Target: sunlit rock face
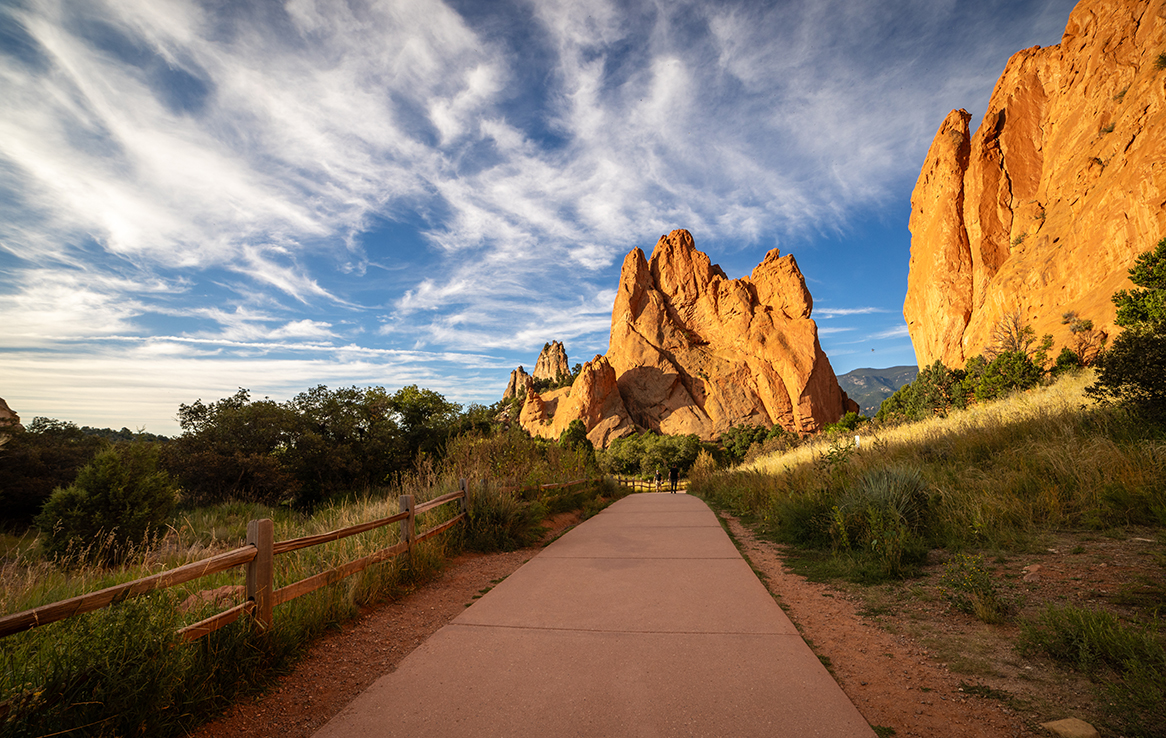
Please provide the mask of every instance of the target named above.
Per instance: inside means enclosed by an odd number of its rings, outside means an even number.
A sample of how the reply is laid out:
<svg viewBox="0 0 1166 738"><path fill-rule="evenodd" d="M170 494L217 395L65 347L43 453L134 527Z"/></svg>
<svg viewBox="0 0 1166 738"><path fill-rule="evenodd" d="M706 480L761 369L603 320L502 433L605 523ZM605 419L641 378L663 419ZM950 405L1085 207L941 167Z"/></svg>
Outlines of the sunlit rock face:
<svg viewBox="0 0 1166 738"><path fill-rule="evenodd" d="M545 344L537 360L533 375L534 379L544 379L555 380L562 376L568 376L570 372L566 351L562 343L558 341L554 341Z"/></svg>
<svg viewBox="0 0 1166 738"><path fill-rule="evenodd" d="M512 371L505 391L502 398L504 402L515 397L524 397L533 384L533 378L525 372L524 368L520 365L516 369Z"/></svg>
<svg viewBox="0 0 1166 738"><path fill-rule="evenodd" d="M541 394L529 391L520 416L520 423L530 434L557 440L573 420L583 420L589 438L596 447L606 447L613 439L636 432L629 417L618 387L614 370L604 356L597 355L583 366L579 375L571 386Z"/></svg>
<svg viewBox="0 0 1166 738"><path fill-rule="evenodd" d="M982 122L972 136L967 111L953 111L940 127L928 153L912 197L910 270L904 311L920 367L939 359L956 368L991 344L991 332L1002 316L1018 311L1039 335L1052 334L1057 346L1069 344L1070 335L1061 315L1071 310L1113 336L1115 311L1109 296L1130 285L1126 274L1137 255L1153 247L1166 233L1166 71L1155 67L1166 46L1166 0L1082 0L1072 13L1059 46L1021 50L1011 58L997 84Z"/></svg>
<svg viewBox="0 0 1166 738"><path fill-rule="evenodd" d="M695 434L710 441L736 424L780 425L794 432L811 432L857 408L840 389L833 371L818 342L811 297L794 258L771 251L749 277L732 280L695 247L691 234L679 229L659 239L649 261L638 247L625 256L613 312L608 353L587 363L574 386L543 395L529 393L520 419L524 428L543 437L554 437L574 419L582 419L597 446L639 428L670 434Z"/></svg>

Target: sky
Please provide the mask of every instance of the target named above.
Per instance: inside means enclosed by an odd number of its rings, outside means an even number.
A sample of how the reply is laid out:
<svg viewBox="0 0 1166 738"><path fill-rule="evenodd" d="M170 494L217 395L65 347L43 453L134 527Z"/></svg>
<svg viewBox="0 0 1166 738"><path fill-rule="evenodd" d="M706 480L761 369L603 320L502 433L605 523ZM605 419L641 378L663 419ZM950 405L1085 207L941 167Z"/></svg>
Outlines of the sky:
<svg viewBox="0 0 1166 738"><path fill-rule="evenodd" d="M795 255L812 294L821 343L836 372L916 363L902 314L908 269L910 196L931 140L950 109L966 108L977 125L1009 56L1023 48L1058 44L1074 2L1064 0L810 0L715 2L623 0L0 0L0 394L25 422L41 415L88 425L176 434L179 404L213 401L246 387L257 398L287 399L313 386L421 385L460 403L497 402L515 365L531 368L544 342L563 340L572 364L605 352L620 264L630 248L650 251L660 235L681 227L733 278L748 275L771 248Z"/></svg>

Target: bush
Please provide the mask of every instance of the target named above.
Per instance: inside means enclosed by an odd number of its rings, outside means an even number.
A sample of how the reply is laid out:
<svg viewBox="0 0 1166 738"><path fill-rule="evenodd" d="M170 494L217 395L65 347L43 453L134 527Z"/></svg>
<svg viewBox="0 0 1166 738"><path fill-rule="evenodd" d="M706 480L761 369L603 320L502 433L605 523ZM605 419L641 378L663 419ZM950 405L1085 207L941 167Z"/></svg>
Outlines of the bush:
<svg viewBox="0 0 1166 738"><path fill-rule="evenodd" d="M975 388L976 401L983 402L999 398L1013 391L1029 389L1036 386L1043 376L1043 370L1035 364L1031 358L1023 352L1004 352L995 357L985 368Z"/></svg>
<svg viewBox="0 0 1166 738"><path fill-rule="evenodd" d="M1098 371L1097 381L1087 389L1091 396L1103 401L1116 402L1129 410L1133 414L1155 422L1166 422L1166 334L1136 330L1126 330L1115 339L1111 348L1100 356L1095 365Z"/></svg>
<svg viewBox="0 0 1166 738"><path fill-rule="evenodd" d="M856 412L851 411L846 414L835 423L827 424L823 430L826 433L851 433L870 420L870 419Z"/></svg>
<svg viewBox="0 0 1166 738"><path fill-rule="evenodd" d="M958 554L948 562L940 581L942 591L957 610L976 617L983 622L991 624L1003 622L1012 610L1011 606L1002 599L981 555Z"/></svg>
<svg viewBox="0 0 1166 738"><path fill-rule="evenodd" d="M73 423L36 416L24 431L13 434L0 453L0 521L26 526L34 519L56 488L71 485L79 471L106 443L98 437L86 434Z"/></svg>
<svg viewBox="0 0 1166 738"><path fill-rule="evenodd" d="M946 367L940 360L936 360L933 364L920 370L914 381L901 387L881 404L876 417L879 421L906 420L917 420L934 415L945 415L952 410L966 407L969 390L966 382L967 372ZM979 362L983 362L982 357L978 357Z"/></svg>
<svg viewBox="0 0 1166 738"><path fill-rule="evenodd" d="M1166 421L1166 238L1162 238L1154 250L1141 254L1129 272L1131 281L1143 289L1129 291L1121 289L1111 297L1117 309L1116 323L1126 329L1114 342L1110 350L1100 354L1096 362L1098 370L1097 381L1087 389L1089 395L1102 401L1119 403L1135 414L1156 422Z"/></svg>
<svg viewBox="0 0 1166 738"><path fill-rule="evenodd" d="M872 471L864 475L856 485L839 496L831 510L830 530L836 550L857 550L870 555L880 565L882 575L894 577L903 576L905 563L920 559L928 549L925 542L928 507L927 487L918 470L910 468L886 468Z"/></svg>
<svg viewBox="0 0 1166 738"><path fill-rule="evenodd" d="M1058 377L1063 374L1080 369L1083 365L1079 357L1073 350L1068 347L1063 347L1055 362L1054 366L1051 372L1054 377Z"/></svg>
<svg viewBox="0 0 1166 738"><path fill-rule="evenodd" d="M115 445L103 451L81 470L72 486L56 489L34 522L42 533L45 553L55 559L94 559L110 563L120 563L137 546L148 542L167 521L176 498L176 486L169 474L158 468L158 448L144 443Z"/></svg>

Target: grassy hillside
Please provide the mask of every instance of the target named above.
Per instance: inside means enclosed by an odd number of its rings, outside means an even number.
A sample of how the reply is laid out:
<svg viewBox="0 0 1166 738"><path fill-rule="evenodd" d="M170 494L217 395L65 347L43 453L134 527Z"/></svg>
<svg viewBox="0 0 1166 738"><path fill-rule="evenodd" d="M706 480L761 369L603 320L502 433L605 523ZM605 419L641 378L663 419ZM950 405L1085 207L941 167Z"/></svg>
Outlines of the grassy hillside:
<svg viewBox="0 0 1166 738"><path fill-rule="evenodd" d="M913 381L918 373L917 366L897 366L883 369L859 368L837 377L839 384L849 397L859 404L862 414L872 417L877 413L881 402L901 387Z"/></svg>
<svg viewBox="0 0 1166 738"><path fill-rule="evenodd" d="M708 493L763 517L776 515L782 500L800 500L826 514L843 496L865 487L871 476L891 472L917 476L926 496L928 538L931 543L954 547L1005 543L1054 526L1106 527L1125 524L1166 525L1166 442L1161 431L1140 425L1116 410L1092 406L1082 392L1093 376L1083 371L1049 386L924 421L885 428L864 426L857 449L852 436L803 445L788 452L764 457L731 473L708 480ZM805 531L788 530L799 537L830 535L809 523ZM762 498L755 497L758 484L768 493ZM788 519L773 521L785 527Z"/></svg>

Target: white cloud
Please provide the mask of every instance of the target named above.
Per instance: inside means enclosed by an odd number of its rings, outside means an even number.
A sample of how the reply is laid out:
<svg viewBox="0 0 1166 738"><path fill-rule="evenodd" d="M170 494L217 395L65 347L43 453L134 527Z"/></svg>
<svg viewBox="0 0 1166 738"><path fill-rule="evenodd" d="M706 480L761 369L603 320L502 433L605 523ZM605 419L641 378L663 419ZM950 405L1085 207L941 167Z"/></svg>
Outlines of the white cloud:
<svg viewBox="0 0 1166 738"><path fill-rule="evenodd" d="M845 316L873 314L890 312L888 309L868 306L859 308L823 308L815 307L812 315L816 318L829 318Z"/></svg>
<svg viewBox="0 0 1166 738"><path fill-rule="evenodd" d="M0 8L0 23L27 37L26 52L0 55L0 251L10 292L0 296L5 348L15 351L70 345L68 361L82 367L89 357L80 340L116 336L156 337L138 347L159 361L222 352L222 371L243 353L311 352L323 362L350 342L342 366L363 373L361 353L393 348L523 350L552 338L570 338L587 351L602 348L610 315L614 269L623 253L679 226L729 249L844 229L853 212L880 206L908 189L936 126L951 107L982 104L1008 55L1040 36L1056 39L1072 0L1028 4L818 0L775 4L550 0L519 4L510 24L468 21L440 0L384 0L373 2L200 3L193 0L31 0ZM362 235L384 221L408 222L425 233L426 254L363 242ZM366 265L391 262L398 272L383 290ZM887 311L866 307L814 310L823 319ZM157 327L164 317L182 321L182 328Z"/></svg>
<svg viewBox="0 0 1166 738"><path fill-rule="evenodd" d="M892 328L877 332L871 335L870 338L876 340L882 340L892 338L901 338L909 336L908 327L904 324Z"/></svg>

